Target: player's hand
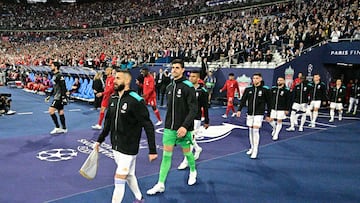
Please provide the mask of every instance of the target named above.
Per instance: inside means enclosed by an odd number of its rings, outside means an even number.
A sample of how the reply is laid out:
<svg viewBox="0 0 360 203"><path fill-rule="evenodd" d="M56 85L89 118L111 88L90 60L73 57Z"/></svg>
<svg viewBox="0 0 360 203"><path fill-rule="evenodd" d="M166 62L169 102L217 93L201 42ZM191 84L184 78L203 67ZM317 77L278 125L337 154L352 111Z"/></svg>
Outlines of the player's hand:
<svg viewBox="0 0 360 203"><path fill-rule="evenodd" d="M265 119L267 122L270 122L274 119L269 118L271 117L266 116Z"/></svg>
<svg viewBox="0 0 360 203"><path fill-rule="evenodd" d="M289 111L285 111L285 115L288 115L289 113Z"/></svg>
<svg viewBox="0 0 360 203"><path fill-rule="evenodd" d="M241 111L237 111L236 116L236 117L240 117L241 115Z"/></svg>
<svg viewBox="0 0 360 203"><path fill-rule="evenodd" d="M186 134L187 133L187 129L184 127L180 127L177 131L177 135L179 138L183 138Z"/></svg>
<svg viewBox="0 0 360 203"><path fill-rule="evenodd" d="M151 162L156 159L157 159L158 155L156 154L150 154L148 155L149 159L150 163Z"/></svg>
<svg viewBox="0 0 360 203"><path fill-rule="evenodd" d="M101 97L102 95L102 93L100 92L98 93L96 93L96 97Z"/></svg>
<svg viewBox="0 0 360 203"><path fill-rule="evenodd" d="M47 96L44 100L45 102L49 102L50 100L50 96Z"/></svg>
<svg viewBox="0 0 360 203"><path fill-rule="evenodd" d="M99 142L95 142L94 147L94 149L98 152L99 152L99 148L100 144Z"/></svg>
<svg viewBox="0 0 360 203"><path fill-rule="evenodd" d="M219 92L222 93L222 90L220 88Z"/></svg>
<svg viewBox="0 0 360 203"><path fill-rule="evenodd" d="M204 128L207 129L208 129L209 125L210 124L204 124Z"/></svg>

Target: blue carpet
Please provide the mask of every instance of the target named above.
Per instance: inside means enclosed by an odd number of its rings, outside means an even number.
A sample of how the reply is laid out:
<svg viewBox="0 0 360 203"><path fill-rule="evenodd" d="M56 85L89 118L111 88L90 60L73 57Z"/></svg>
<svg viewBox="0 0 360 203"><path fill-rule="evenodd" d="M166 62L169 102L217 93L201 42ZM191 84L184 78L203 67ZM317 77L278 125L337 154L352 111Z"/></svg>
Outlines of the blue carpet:
<svg viewBox="0 0 360 203"><path fill-rule="evenodd" d="M286 122L280 135L280 141L275 142L271 140L269 124L264 123L261 133L261 146L258 160L250 160L244 152L249 146L247 132L243 127L245 123L245 114L239 119L234 118L222 119L225 108L215 105L210 111L211 128L203 133L203 137L197 140L204 150L198 162L198 183L194 186L187 186L188 170L180 171L175 169L183 158L179 146L175 149L171 171L169 175L165 193L153 197L145 196L147 202L261 202L359 202L359 170L360 157L358 117L347 117L342 121L328 124L328 111L322 111L317 129L305 128L305 132L285 132ZM91 105L81 102L73 102L65 108L69 131L66 135L50 136L49 132L53 127L52 121L46 112L50 104L42 102L45 97L24 92L18 89L5 89L13 94L13 108L19 114L0 117L0 147L2 151L0 158L1 163L0 202L60 202L64 203L73 202L95 203L110 202L113 186L114 162L110 157L112 152L104 145L97 176L94 180L89 181L80 176L78 171L91 148L91 143L95 141L100 131L92 131L89 127L97 121L98 111L91 110ZM156 183L161 159L161 127L157 129L156 139L160 158L152 163L147 160L148 151L144 134L140 147L137 163L137 174L143 194ZM60 161L45 161L66 152L71 153ZM124 202L131 202L134 198L127 187ZM166 109L159 108L163 118ZM151 120L157 121L150 109ZM222 123L235 124L235 128ZM21 192L21 195L14 195L14 191ZM108 139L105 143L110 144Z"/></svg>

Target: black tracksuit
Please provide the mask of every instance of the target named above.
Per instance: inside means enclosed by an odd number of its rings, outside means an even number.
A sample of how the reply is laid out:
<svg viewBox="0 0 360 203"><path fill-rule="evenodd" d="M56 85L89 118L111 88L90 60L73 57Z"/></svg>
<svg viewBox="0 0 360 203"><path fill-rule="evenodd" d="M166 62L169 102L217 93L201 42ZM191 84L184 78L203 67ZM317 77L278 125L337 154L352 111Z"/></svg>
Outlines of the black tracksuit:
<svg viewBox="0 0 360 203"><path fill-rule="evenodd" d="M311 88L311 87L308 83L304 82L301 82L295 86L293 90L294 98L294 103L302 104L303 103L308 103L309 101L309 96Z"/></svg>
<svg viewBox="0 0 360 203"><path fill-rule="evenodd" d="M350 97L357 99L359 99L360 97L360 87L359 83L354 83L353 85L352 83Z"/></svg>
<svg viewBox="0 0 360 203"><path fill-rule="evenodd" d="M277 110L284 111L288 111L290 107L290 93L289 89L285 86L281 88L277 87L279 86L273 86L271 90L272 99L271 102L271 109L274 110L279 111Z"/></svg>
<svg viewBox="0 0 360 203"><path fill-rule="evenodd" d="M169 84L166 90L167 98L167 111L165 121L165 128L172 130L177 130L181 127L185 127L188 131L192 131L194 128L194 121L197 114L198 108L197 100L195 94L195 90L191 82L184 77L180 78L180 79L172 81L170 85Z"/></svg>
<svg viewBox="0 0 360 203"><path fill-rule="evenodd" d="M327 98L326 87L325 83L321 82L317 84L313 83L310 84L311 89L310 90L310 100L313 101L317 101L322 100L320 101L325 101L329 100Z"/></svg>
<svg viewBox="0 0 360 203"><path fill-rule="evenodd" d="M238 111L241 111L243 107L247 105L248 109L247 114L251 116L258 115L264 115L265 111L265 106L267 106L268 110L270 110L269 108L271 104L271 97L269 88L266 86L262 86L254 87L256 86L251 86L246 88L243 95L239 106ZM270 112L267 113L270 114Z"/></svg>
<svg viewBox="0 0 360 203"><path fill-rule="evenodd" d="M115 93L111 98L109 102L109 106L106 115L104 124L104 128L99 137L97 141L100 143L104 141L106 136L111 132L111 139L112 149L128 155L136 155L139 150L139 144L141 137L142 128L144 128L147 136L149 151L150 154L156 154L155 135L154 131L154 127L150 118L148 110L144 102L143 98L139 96L136 92L132 90L128 90L120 97Z"/></svg>
<svg viewBox="0 0 360 203"><path fill-rule="evenodd" d="M208 106L208 92L205 88L200 85L199 86L199 87L195 89L195 93L198 103L198 107L197 114L195 119L197 120L201 120L202 113L201 108L205 109L204 110L204 115L205 119L204 124L209 124Z"/></svg>
<svg viewBox="0 0 360 203"><path fill-rule="evenodd" d="M332 88L331 89L329 92L330 96L329 96L330 98L330 102L340 103L344 103L345 102L346 90L345 86L340 86L342 87L338 88L336 86Z"/></svg>

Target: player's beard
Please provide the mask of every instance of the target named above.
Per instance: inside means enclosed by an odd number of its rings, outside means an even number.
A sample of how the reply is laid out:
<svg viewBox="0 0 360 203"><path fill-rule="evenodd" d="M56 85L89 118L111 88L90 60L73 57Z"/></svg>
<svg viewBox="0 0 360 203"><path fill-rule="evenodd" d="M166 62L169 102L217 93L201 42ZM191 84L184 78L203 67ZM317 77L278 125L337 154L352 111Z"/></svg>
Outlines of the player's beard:
<svg viewBox="0 0 360 203"><path fill-rule="evenodd" d="M125 88L125 84L120 84L116 86L115 87L115 91L121 92L119 91L121 91Z"/></svg>

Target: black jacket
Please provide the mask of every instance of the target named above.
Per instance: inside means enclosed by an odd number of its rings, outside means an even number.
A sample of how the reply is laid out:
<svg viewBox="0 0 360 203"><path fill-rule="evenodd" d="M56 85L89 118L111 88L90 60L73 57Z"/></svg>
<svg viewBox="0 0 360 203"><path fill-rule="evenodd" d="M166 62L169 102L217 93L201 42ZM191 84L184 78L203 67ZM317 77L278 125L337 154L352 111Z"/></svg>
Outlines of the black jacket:
<svg viewBox="0 0 360 203"><path fill-rule="evenodd" d="M288 111L290 107L290 93L289 89L285 86L281 88L277 87L279 86L273 86L271 90L272 99L271 104L271 109L275 110L279 110Z"/></svg>
<svg viewBox="0 0 360 203"><path fill-rule="evenodd" d="M342 87L338 88L335 86L336 87L332 87L329 92L330 96L329 95L330 99L330 102L340 103L344 103L345 102L346 90L345 86L340 86Z"/></svg>
<svg viewBox="0 0 360 203"><path fill-rule="evenodd" d="M310 90L310 100L313 101L313 100L317 101L321 100L322 101L327 101L326 87L325 83L321 82L317 84L313 83L310 84L311 89Z"/></svg>
<svg viewBox="0 0 360 203"><path fill-rule="evenodd" d="M203 108L204 112L205 121L204 122L205 124L209 124L208 106L208 92L205 88L200 85L195 90L195 94L198 102L198 106L196 118L195 119L197 120L201 120L202 112L201 108Z"/></svg>
<svg viewBox="0 0 360 203"><path fill-rule="evenodd" d="M309 101L309 96L311 88L311 87L307 82L303 82L296 85L293 90L294 98L294 103L302 104L303 103L308 103Z"/></svg>
<svg viewBox="0 0 360 203"><path fill-rule="evenodd" d="M142 128L144 128L147 136L149 151L150 154L156 154L155 135L154 131L154 127L150 118L148 110L144 102L143 98L136 93L132 90L128 90L130 91L125 91L121 98L117 94L112 96L111 97L105 119L104 128L96 141L100 143L104 141L106 136L111 132L111 139L112 149L128 155L136 155L139 150L139 145L141 137Z"/></svg>
<svg viewBox="0 0 360 203"><path fill-rule="evenodd" d="M353 85L352 83L350 97L352 97L358 99L360 98L360 87L359 83L354 83Z"/></svg>
<svg viewBox="0 0 360 203"><path fill-rule="evenodd" d="M191 82L182 77L181 79L175 80L168 86L166 90L167 98L167 110L165 122L165 129L177 130L181 127L185 127L188 131L192 131L194 127L194 120L196 116L197 112L197 102L195 94L195 90Z"/></svg>
<svg viewBox="0 0 360 203"><path fill-rule="evenodd" d="M243 107L247 105L248 109L247 114L252 116L257 115L264 115L267 106L268 111L269 109L270 111L269 107L271 106L271 97L269 88L266 86L260 86L256 87L254 86L250 86L245 89L245 90L243 95L239 106L238 111L241 111ZM270 113L269 111L268 114Z"/></svg>

